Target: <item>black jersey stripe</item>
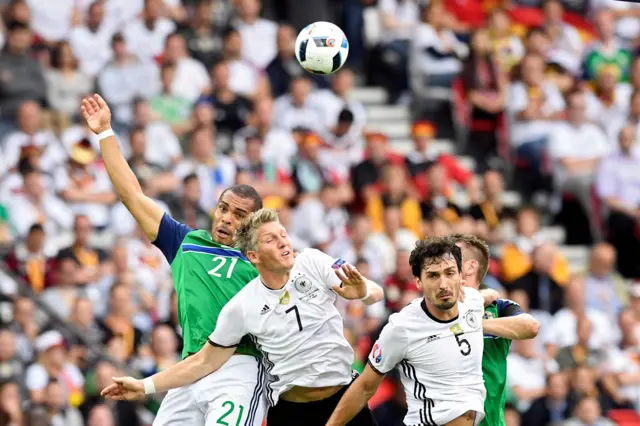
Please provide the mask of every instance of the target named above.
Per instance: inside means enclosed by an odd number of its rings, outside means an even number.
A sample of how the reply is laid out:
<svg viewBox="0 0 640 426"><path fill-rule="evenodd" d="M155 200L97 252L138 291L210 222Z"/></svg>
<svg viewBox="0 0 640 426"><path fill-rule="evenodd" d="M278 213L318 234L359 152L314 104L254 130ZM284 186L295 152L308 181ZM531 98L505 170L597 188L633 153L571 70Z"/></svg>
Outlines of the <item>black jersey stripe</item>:
<svg viewBox="0 0 640 426"><path fill-rule="evenodd" d="M404 375L411 380L414 381L414 385L413 394L414 398L423 402L423 407L419 409L419 417L422 425L431 426L438 426L433 420L431 409L434 404L433 400L427 397L426 390L426 386L419 381L416 374L415 367L406 360L402 360L401 365Z"/></svg>
<svg viewBox="0 0 640 426"><path fill-rule="evenodd" d="M255 420L255 416L258 408L260 404L260 399L262 395L263 391L264 381L264 367L262 362L258 361L258 365L257 380L253 395L252 396L247 417L245 421L244 426L253 426Z"/></svg>
<svg viewBox="0 0 640 426"><path fill-rule="evenodd" d="M271 372L274 367L274 363L268 359L268 354L264 351L263 351L261 346L258 342L256 337L250 334L249 333L249 337L253 342L257 349L262 353L263 357L263 362L266 369L266 376L265 395L271 407L275 406L275 400L274 396L276 391L272 386L272 381L269 376L273 377L273 382L276 382L280 380L277 375L271 375Z"/></svg>

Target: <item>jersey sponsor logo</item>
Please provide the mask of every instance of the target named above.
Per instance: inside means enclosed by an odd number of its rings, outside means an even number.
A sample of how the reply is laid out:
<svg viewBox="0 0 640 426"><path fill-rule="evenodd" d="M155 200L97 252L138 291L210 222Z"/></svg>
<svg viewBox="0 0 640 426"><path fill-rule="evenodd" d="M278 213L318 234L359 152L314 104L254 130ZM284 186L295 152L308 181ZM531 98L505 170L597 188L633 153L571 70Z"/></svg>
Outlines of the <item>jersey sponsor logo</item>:
<svg viewBox="0 0 640 426"><path fill-rule="evenodd" d="M477 328L479 324L478 320L475 315L471 312L468 312L465 318L467 323L472 329L476 329Z"/></svg>
<svg viewBox="0 0 640 426"><path fill-rule="evenodd" d="M372 357L374 361L376 364L380 364L383 356L381 346L377 343L373 346L372 353Z"/></svg>
<svg viewBox="0 0 640 426"><path fill-rule="evenodd" d="M271 312L271 308L267 305L265 304L262 309L260 313L260 315L263 315L269 312L270 310Z"/></svg>
<svg viewBox="0 0 640 426"><path fill-rule="evenodd" d="M340 267L346 263L344 260L339 258L339 259L336 260L331 267L336 270L340 269Z"/></svg>
<svg viewBox="0 0 640 426"><path fill-rule="evenodd" d="M464 332L460 324L454 324L448 329L455 335L459 335L464 333Z"/></svg>
<svg viewBox="0 0 640 426"><path fill-rule="evenodd" d="M287 289L280 297L279 300L279 304L283 305L287 305L290 301L290 295Z"/></svg>
<svg viewBox="0 0 640 426"><path fill-rule="evenodd" d="M313 285L309 279L303 276L300 276L296 278L294 282L294 286L297 291L302 294L306 294L307 293L313 289Z"/></svg>

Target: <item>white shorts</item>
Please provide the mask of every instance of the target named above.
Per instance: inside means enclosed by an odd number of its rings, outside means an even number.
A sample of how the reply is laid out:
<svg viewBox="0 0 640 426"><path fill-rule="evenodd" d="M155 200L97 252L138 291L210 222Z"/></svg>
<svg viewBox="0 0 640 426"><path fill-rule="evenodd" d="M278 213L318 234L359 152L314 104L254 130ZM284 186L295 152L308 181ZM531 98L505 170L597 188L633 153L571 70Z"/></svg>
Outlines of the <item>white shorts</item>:
<svg viewBox="0 0 640 426"><path fill-rule="evenodd" d="M265 379L265 371L260 362L253 357L245 355L234 355L217 371L205 377L192 385L169 391L163 400L152 426L212 426L216 425L243 426L261 426L266 415L267 405L263 390Z"/></svg>
<svg viewBox="0 0 640 426"><path fill-rule="evenodd" d="M483 401L474 401L470 398L469 402L463 403L444 400L439 400L427 399L427 401L421 401L420 408L417 413L413 410L405 419L405 424L410 425L418 424L419 425L427 425L434 426L447 424L471 410L476 412L474 426L478 426L485 416L484 412Z"/></svg>

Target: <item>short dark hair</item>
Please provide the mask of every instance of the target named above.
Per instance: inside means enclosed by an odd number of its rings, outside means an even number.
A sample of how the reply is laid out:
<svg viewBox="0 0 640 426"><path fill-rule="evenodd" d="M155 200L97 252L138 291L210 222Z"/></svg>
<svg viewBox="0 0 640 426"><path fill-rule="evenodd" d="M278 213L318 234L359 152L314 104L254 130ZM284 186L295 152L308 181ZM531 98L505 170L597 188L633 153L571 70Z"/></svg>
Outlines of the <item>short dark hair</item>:
<svg viewBox="0 0 640 426"><path fill-rule="evenodd" d="M473 259L477 261L479 265L476 277L479 283L482 282L488 271L489 265L489 248L486 242L473 235L467 234L454 234L451 238L457 243L461 243L468 247Z"/></svg>
<svg viewBox="0 0 640 426"><path fill-rule="evenodd" d="M460 247L458 247L453 239L446 237L429 237L423 240L419 240L416 244L415 247L411 252L409 262L414 276L419 278L426 261L430 259L440 259L449 253L453 256L456 262L458 272L461 272L462 266L462 256Z"/></svg>
<svg viewBox="0 0 640 426"><path fill-rule="evenodd" d="M19 173L23 178L33 173L37 173L40 171L32 165L29 159L29 158L26 157L19 160L18 165L18 171Z"/></svg>
<svg viewBox="0 0 640 426"><path fill-rule="evenodd" d="M198 177L196 173L191 173L189 174L183 178L183 182L182 180L183 185L186 185L191 182L190 181L194 180L198 180Z"/></svg>
<svg viewBox="0 0 640 426"><path fill-rule="evenodd" d="M254 212L261 209L263 206L262 199L258 192L252 186L244 184L238 184L230 187L223 191L219 199L220 201L227 191L229 191L240 198L252 200L253 202L253 210Z"/></svg>

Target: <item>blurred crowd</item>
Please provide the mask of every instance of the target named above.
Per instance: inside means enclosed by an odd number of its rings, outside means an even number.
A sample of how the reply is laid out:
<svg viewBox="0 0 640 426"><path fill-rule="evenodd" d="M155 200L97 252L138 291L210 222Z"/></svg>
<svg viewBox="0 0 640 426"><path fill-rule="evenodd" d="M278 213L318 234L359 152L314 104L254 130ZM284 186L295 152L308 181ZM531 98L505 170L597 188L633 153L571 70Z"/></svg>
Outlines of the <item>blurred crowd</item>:
<svg viewBox="0 0 640 426"><path fill-rule="evenodd" d="M2 29L0 33L0 269L0 425L133 426L150 424L160 400L105 402L98 393L117 374L149 376L179 361L181 338L169 266L159 250L149 242L115 194L101 160L97 139L78 118L81 97L98 91L110 105L121 148L146 192L176 219L195 228L210 228L210 214L222 190L235 183L251 183L263 197L266 206L277 210L297 249L316 247L353 264L367 276L385 286L386 303L365 308L360 302L342 303L346 334L356 353L355 369L362 369L372 342L389 315L420 296L407 261L416 239L459 232L475 234L490 242L493 257L485 284L517 302L539 320L542 329L535 340L514 342L508 362L507 426L640 424L640 280L640 199L640 5L610 0L432 0L428 3L412 0L123 0L0 0ZM296 63L293 48L297 32L309 22L324 19L342 26L351 43L348 65L331 77L311 76ZM381 426L401 425L406 406L397 378L391 375L371 403ZM387 132L382 119L401 109L410 119L409 142ZM364 85L383 86L389 101L373 110L364 97L352 96ZM565 244L580 244L589 254L574 260Z"/></svg>

